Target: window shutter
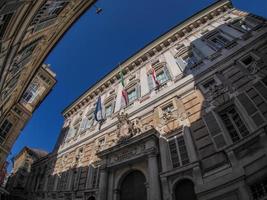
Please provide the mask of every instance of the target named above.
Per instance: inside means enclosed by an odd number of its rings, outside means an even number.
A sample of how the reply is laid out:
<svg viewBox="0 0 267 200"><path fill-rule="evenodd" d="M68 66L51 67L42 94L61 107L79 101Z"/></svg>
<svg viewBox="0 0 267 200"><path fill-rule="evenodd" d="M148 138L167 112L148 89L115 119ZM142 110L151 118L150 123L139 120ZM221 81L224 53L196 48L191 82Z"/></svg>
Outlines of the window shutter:
<svg viewBox="0 0 267 200"><path fill-rule="evenodd" d="M250 116L256 112L257 112L257 109L256 108L251 101L246 95L247 94L241 93L243 94L238 95L238 97L237 97L239 101L245 109L248 115Z"/></svg>
<svg viewBox="0 0 267 200"><path fill-rule="evenodd" d="M223 25L221 25L220 28L223 32L227 34L233 36L231 37L237 38L241 37L243 33L242 33L239 31L238 31L235 29L225 24Z"/></svg>
<svg viewBox="0 0 267 200"><path fill-rule="evenodd" d="M87 122L86 116L82 121L80 129L81 129L81 131L85 130L86 128L86 120Z"/></svg>
<svg viewBox="0 0 267 200"><path fill-rule="evenodd" d="M255 89L264 97L267 102L267 88L260 82L256 82L258 83L254 84Z"/></svg>
<svg viewBox="0 0 267 200"><path fill-rule="evenodd" d="M243 107L246 111L248 115L252 118L253 122L258 126L264 123L264 120L259 113L257 108L254 106L253 102L249 99L245 93L243 93L239 95L238 94L237 98Z"/></svg>
<svg viewBox="0 0 267 200"><path fill-rule="evenodd" d="M176 62L179 67L182 73L183 71L184 73L186 66L186 64L181 57L177 57L176 60Z"/></svg>
<svg viewBox="0 0 267 200"><path fill-rule="evenodd" d="M141 87L138 83L136 87L137 93L137 98L140 98L141 96Z"/></svg>
<svg viewBox="0 0 267 200"><path fill-rule="evenodd" d="M197 39L192 42L196 49L200 51L201 52L203 56L208 58L215 53L216 53L213 49L208 46L205 42L198 38L199 39Z"/></svg>
<svg viewBox="0 0 267 200"><path fill-rule="evenodd" d="M148 84L150 92L152 89L153 91L154 86L153 79L152 80L152 75L150 74L146 76L148 77Z"/></svg>
<svg viewBox="0 0 267 200"><path fill-rule="evenodd" d="M164 73L166 74L167 80L171 80L170 72L169 71L167 66L165 66L164 69Z"/></svg>
<svg viewBox="0 0 267 200"><path fill-rule="evenodd" d="M11 4L6 4L5 7L4 5L1 11L1 15L3 15L15 12L23 3L24 2L16 2Z"/></svg>
<svg viewBox="0 0 267 200"><path fill-rule="evenodd" d="M170 153L172 162L173 168L181 166L180 165L179 158L177 149L175 139L172 139L168 141Z"/></svg>
<svg viewBox="0 0 267 200"><path fill-rule="evenodd" d="M226 144L225 137L224 139L223 132L220 127L215 117L212 112L210 112L203 116L203 118L204 120L209 132L212 137L217 148L221 148L225 146Z"/></svg>
<svg viewBox="0 0 267 200"><path fill-rule="evenodd" d="M72 126L69 130L67 138L69 138L73 137L75 131L73 127Z"/></svg>
<svg viewBox="0 0 267 200"><path fill-rule="evenodd" d="M177 138L177 142L180 155L182 165L188 164L190 162L189 159L188 153L186 147L185 140L184 142L184 138L185 137L181 136Z"/></svg>

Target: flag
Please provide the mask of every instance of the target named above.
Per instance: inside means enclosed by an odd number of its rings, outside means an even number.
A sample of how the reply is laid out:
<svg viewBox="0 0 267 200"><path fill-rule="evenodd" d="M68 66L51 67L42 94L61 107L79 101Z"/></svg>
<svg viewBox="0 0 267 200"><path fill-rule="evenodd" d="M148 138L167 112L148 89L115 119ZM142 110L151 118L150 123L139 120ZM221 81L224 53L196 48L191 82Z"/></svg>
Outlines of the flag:
<svg viewBox="0 0 267 200"><path fill-rule="evenodd" d="M127 90L126 92L125 88L125 84L123 74L121 70L120 73L120 79L121 77L120 82L122 86L122 95L125 105L128 105L129 102Z"/></svg>
<svg viewBox="0 0 267 200"><path fill-rule="evenodd" d="M96 106L95 113L94 111L95 120L98 122L100 122L104 120L103 115L102 105L101 96L99 96L98 99Z"/></svg>
<svg viewBox="0 0 267 200"><path fill-rule="evenodd" d="M160 86L160 82L157 80L156 73L155 69L152 67L152 72L151 72L153 80L156 85L157 88L161 87Z"/></svg>

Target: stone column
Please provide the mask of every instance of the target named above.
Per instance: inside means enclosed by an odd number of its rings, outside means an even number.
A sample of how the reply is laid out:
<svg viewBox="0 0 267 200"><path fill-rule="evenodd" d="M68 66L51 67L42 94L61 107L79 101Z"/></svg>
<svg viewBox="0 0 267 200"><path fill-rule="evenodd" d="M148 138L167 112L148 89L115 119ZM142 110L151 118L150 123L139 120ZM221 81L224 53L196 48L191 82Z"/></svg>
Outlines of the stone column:
<svg viewBox="0 0 267 200"><path fill-rule="evenodd" d="M163 200L170 200L171 198L170 194L171 194L169 190L168 183L168 181L166 177L162 177L161 179L162 187L163 196Z"/></svg>
<svg viewBox="0 0 267 200"><path fill-rule="evenodd" d="M239 188L239 193L242 200L249 200L250 199L250 195L248 191L248 189L245 184L242 184Z"/></svg>
<svg viewBox="0 0 267 200"><path fill-rule="evenodd" d="M69 169L69 176L68 180L69 178L68 187L67 185L68 190L72 191L70 190L74 189L72 188L72 184L74 180L73 181L74 174L73 169Z"/></svg>
<svg viewBox="0 0 267 200"><path fill-rule="evenodd" d="M171 169L171 165L172 167L170 156L169 158L168 147L167 140L165 138L161 137L159 137L159 147L161 158L162 171L165 172Z"/></svg>
<svg viewBox="0 0 267 200"><path fill-rule="evenodd" d="M106 200L107 194L107 186L108 178L108 174L106 169L101 167L100 170L100 176L99 189L98 200Z"/></svg>
<svg viewBox="0 0 267 200"><path fill-rule="evenodd" d="M86 189L93 188L92 182L93 178L93 169L92 165L89 165L88 168L87 178L86 185Z"/></svg>
<svg viewBox="0 0 267 200"><path fill-rule="evenodd" d="M184 137L186 145L186 147L193 147L191 148L186 148L188 152L189 156L191 162L193 162L197 161L197 154L195 149L194 146L193 140L191 136L191 133L188 126L185 126L184 131Z"/></svg>
<svg viewBox="0 0 267 200"><path fill-rule="evenodd" d="M149 190L150 194L149 196L149 200L161 200L160 184L159 177L158 164L157 157L158 156L154 153L148 155L148 165L149 183Z"/></svg>

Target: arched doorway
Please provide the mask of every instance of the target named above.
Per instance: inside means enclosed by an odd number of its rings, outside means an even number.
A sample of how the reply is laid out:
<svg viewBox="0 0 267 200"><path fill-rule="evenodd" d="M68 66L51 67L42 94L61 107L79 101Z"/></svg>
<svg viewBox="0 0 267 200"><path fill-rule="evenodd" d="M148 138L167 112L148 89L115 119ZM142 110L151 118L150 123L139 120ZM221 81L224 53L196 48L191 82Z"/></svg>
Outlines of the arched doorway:
<svg viewBox="0 0 267 200"><path fill-rule="evenodd" d="M194 186L193 182L187 179L185 179L180 181L175 185L174 190L175 200L197 200L196 194L195 193Z"/></svg>
<svg viewBox="0 0 267 200"><path fill-rule="evenodd" d="M130 172L123 180L121 184L120 191L120 200L147 200L147 196L146 187L145 185L146 181L145 176L139 171L132 171L134 172Z"/></svg>
<svg viewBox="0 0 267 200"><path fill-rule="evenodd" d="M96 200L94 196L92 196L87 199L88 200Z"/></svg>

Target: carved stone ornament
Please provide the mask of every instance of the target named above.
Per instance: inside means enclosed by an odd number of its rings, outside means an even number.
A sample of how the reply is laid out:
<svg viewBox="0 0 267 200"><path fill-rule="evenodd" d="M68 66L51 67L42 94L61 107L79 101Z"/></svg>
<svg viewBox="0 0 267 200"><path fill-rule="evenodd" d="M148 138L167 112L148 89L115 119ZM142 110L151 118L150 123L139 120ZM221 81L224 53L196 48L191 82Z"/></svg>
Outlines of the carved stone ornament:
<svg viewBox="0 0 267 200"><path fill-rule="evenodd" d="M141 133L142 131L142 125L140 119L136 119L132 121L129 120L128 115L127 113L122 112L118 114L117 119L118 117L117 134L117 142L119 143L125 141L134 136Z"/></svg>
<svg viewBox="0 0 267 200"><path fill-rule="evenodd" d="M226 85L220 84L222 85L218 85L212 86L209 88L208 97L206 100L209 104L214 106L218 106L225 103L226 102L230 99L228 92L229 91L227 87L224 86Z"/></svg>

